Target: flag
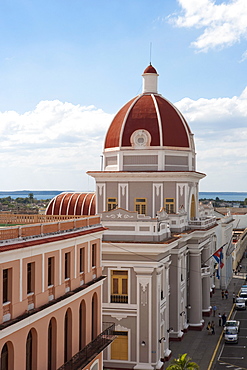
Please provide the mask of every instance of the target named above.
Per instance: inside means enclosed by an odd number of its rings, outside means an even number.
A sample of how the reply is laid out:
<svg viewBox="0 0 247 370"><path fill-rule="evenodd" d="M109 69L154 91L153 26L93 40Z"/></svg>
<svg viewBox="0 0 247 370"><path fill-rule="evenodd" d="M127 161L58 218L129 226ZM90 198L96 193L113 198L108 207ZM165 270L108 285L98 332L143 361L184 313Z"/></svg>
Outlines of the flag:
<svg viewBox="0 0 247 370"><path fill-rule="evenodd" d="M219 280L220 276L220 269L222 269L224 265L223 260L223 247L219 248L213 255L213 256L215 259L218 265L217 272L217 277Z"/></svg>

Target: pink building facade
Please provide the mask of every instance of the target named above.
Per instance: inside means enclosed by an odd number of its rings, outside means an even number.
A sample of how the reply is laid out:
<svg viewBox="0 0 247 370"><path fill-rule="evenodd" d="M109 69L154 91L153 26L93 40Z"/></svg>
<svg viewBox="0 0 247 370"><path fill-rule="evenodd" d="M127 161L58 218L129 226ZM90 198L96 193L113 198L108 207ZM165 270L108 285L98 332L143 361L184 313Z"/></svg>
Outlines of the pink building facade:
<svg viewBox="0 0 247 370"><path fill-rule="evenodd" d="M101 242L104 229L98 216L79 219L0 229L0 280L1 290L0 313L0 336L1 370L70 369L102 369L102 351L109 343L109 325L102 325L101 314L101 295L103 280L101 262Z"/></svg>

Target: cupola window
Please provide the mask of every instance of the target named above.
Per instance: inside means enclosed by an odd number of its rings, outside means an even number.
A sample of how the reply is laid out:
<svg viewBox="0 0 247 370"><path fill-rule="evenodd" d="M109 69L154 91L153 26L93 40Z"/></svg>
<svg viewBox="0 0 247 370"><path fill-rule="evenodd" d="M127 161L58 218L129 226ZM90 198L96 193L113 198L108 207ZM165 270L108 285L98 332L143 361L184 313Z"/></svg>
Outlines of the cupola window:
<svg viewBox="0 0 247 370"><path fill-rule="evenodd" d="M169 214L175 213L175 205L174 198L165 198L165 202L164 207L166 212Z"/></svg>
<svg viewBox="0 0 247 370"><path fill-rule="evenodd" d="M107 210L110 211L116 208L117 208L117 198L108 198L107 203Z"/></svg>
<svg viewBox="0 0 247 370"><path fill-rule="evenodd" d="M136 198L135 201L135 211L137 211L139 215L140 214L146 215L146 208L147 202L146 198Z"/></svg>

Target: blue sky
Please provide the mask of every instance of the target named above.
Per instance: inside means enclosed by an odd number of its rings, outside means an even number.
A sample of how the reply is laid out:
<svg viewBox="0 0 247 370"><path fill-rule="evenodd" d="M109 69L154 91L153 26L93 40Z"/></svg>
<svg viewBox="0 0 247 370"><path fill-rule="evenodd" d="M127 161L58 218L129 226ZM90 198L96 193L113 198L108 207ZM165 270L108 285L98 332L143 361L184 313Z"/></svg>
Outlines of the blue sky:
<svg viewBox="0 0 247 370"><path fill-rule="evenodd" d="M152 44L151 60L159 74L159 92L177 106L185 116L195 136L197 156L197 170L208 175L200 184L200 191L246 191L247 139L247 0L224 1L196 0L155 0L151 2L144 0L106 1L64 0L2 0L0 4L1 19L0 24L0 156L1 190L31 189L94 190L94 181L86 175L86 171L99 169L104 136L114 114L129 100L142 91L142 73L150 61L150 44Z"/></svg>

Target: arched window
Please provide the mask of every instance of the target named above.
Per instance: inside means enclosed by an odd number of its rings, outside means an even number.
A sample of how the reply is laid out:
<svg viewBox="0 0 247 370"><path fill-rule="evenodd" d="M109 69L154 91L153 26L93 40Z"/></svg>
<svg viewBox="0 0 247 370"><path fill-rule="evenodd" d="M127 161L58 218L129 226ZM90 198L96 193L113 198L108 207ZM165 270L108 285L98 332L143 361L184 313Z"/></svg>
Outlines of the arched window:
<svg viewBox="0 0 247 370"><path fill-rule="evenodd" d="M36 370L37 368L37 334L35 330L33 329L31 329L28 334L26 342L26 370Z"/></svg>
<svg viewBox="0 0 247 370"><path fill-rule="evenodd" d="M91 324L92 332L92 340L93 340L97 337L98 319L98 304L97 295L95 292L92 299L92 326Z"/></svg>
<svg viewBox="0 0 247 370"><path fill-rule="evenodd" d="M9 341L3 345L1 352L0 365L0 369L3 370L12 370L14 367L14 353L13 346L12 342Z"/></svg>
<svg viewBox="0 0 247 370"><path fill-rule="evenodd" d="M64 323L64 362L67 362L72 356L72 316L71 309L67 309L65 316Z"/></svg>
<svg viewBox="0 0 247 370"><path fill-rule="evenodd" d="M48 360L47 369L50 370L55 370L56 368L56 357L57 331L57 327L55 318L52 318L49 323L48 330Z"/></svg>
<svg viewBox="0 0 247 370"><path fill-rule="evenodd" d="M80 305L79 310L79 350L80 350L85 347L86 343L86 308L85 301L83 300Z"/></svg>
<svg viewBox="0 0 247 370"><path fill-rule="evenodd" d="M9 356L7 343L6 342L2 349L1 354L1 370L9 370Z"/></svg>

